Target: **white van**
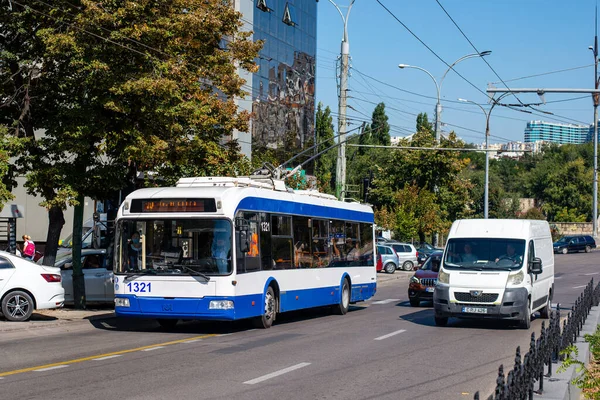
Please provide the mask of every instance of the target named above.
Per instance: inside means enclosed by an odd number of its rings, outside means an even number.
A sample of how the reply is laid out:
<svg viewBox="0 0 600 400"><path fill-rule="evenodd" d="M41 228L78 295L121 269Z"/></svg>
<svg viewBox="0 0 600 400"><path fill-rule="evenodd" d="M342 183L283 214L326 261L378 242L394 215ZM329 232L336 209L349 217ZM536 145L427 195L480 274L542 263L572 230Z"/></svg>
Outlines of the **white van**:
<svg viewBox="0 0 600 400"><path fill-rule="evenodd" d="M449 317L485 319L490 318L516 320L522 328L529 329L531 321L531 315L538 310L543 318L549 318L552 297L554 290L554 263L553 244L549 226L546 221L533 220L491 219L456 220L450 230L433 298L436 326L446 326Z"/></svg>

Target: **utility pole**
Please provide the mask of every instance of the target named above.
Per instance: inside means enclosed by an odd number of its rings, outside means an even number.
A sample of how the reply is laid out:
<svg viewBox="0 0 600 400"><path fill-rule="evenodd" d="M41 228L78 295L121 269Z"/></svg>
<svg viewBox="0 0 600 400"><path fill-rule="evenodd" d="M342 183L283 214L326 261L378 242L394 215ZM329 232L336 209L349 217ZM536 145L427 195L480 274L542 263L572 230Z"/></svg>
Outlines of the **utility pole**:
<svg viewBox="0 0 600 400"><path fill-rule="evenodd" d="M592 214L593 226L593 237L596 238L598 233L597 221L598 217L597 211L598 187L598 178L597 174L598 168L598 156L597 152L598 142L598 113L599 97L598 93L593 93L594 117L594 133L593 138L594 156L593 186L593 210ZM590 47L594 54L595 72L594 77L595 89L597 90L599 86L598 69L598 40L597 33L598 29L597 18L597 5L596 3L595 30L595 40L593 49Z"/></svg>
<svg viewBox="0 0 600 400"><path fill-rule="evenodd" d="M343 21L343 38L341 43L340 70L339 100L338 117L338 144L341 144L338 148L338 157L336 167L336 197L343 201L346 176L346 146L345 142L346 130L347 96L348 73L349 67L349 47L347 27L350 12L355 0L351 0L345 16L339 6L333 0L329 0L337 9Z"/></svg>

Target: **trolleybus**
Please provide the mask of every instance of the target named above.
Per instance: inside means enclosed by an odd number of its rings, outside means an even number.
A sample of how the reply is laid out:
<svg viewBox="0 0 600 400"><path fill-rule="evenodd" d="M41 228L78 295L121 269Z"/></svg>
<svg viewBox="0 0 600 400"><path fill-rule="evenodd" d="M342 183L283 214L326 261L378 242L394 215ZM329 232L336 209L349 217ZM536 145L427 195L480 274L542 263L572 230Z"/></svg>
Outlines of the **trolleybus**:
<svg viewBox="0 0 600 400"><path fill-rule="evenodd" d="M346 314L351 303L367 300L374 295L376 288L373 212L370 206L353 202L340 202L333 196L311 191L295 191L286 187L283 181L250 177L229 178L221 177L181 178L175 187L140 189L130 194L121 205L117 215L114 254L115 311L118 317L135 317L156 318L163 327L172 327L181 319L210 320L234 320L252 318L260 328L271 327L278 313L294 310L331 305L339 314Z"/></svg>

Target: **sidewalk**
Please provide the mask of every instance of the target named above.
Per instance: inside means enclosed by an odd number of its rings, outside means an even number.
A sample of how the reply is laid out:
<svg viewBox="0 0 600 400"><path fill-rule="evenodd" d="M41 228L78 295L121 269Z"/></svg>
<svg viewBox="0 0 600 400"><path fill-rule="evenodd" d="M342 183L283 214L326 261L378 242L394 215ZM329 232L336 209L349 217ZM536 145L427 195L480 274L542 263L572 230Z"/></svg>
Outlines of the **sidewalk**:
<svg viewBox="0 0 600 400"><path fill-rule="evenodd" d="M0 317L0 332L8 332L34 329L55 327L79 321L101 319L105 319L114 317L114 310L108 306L104 308L94 308L83 310L79 310L69 307L58 309L35 311L29 321L25 322L15 322L7 321L4 317Z"/></svg>

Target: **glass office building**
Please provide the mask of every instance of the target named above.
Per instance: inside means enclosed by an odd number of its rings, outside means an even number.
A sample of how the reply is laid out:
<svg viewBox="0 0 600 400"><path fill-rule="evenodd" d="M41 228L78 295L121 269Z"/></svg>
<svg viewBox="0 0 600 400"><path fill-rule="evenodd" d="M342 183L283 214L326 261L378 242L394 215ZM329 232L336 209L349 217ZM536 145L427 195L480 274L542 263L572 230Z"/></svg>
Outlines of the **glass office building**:
<svg viewBox="0 0 600 400"><path fill-rule="evenodd" d="M579 144L588 142L593 139L593 133L594 129L593 125L580 125L555 123L540 121L532 121L526 124L524 135L524 142L532 142L543 141L561 144Z"/></svg>
<svg viewBox="0 0 600 400"><path fill-rule="evenodd" d="M254 74L240 73L252 88L251 96L238 102L240 108L252 112L251 133L246 135L240 133L238 137L244 153L250 156L252 148L276 148L293 143L294 147L301 148L314 139L315 109L316 36L317 26L317 0L235 0L236 8L242 12L246 30L253 30L253 40L264 40L264 45L256 62L259 66L259 71Z"/></svg>

